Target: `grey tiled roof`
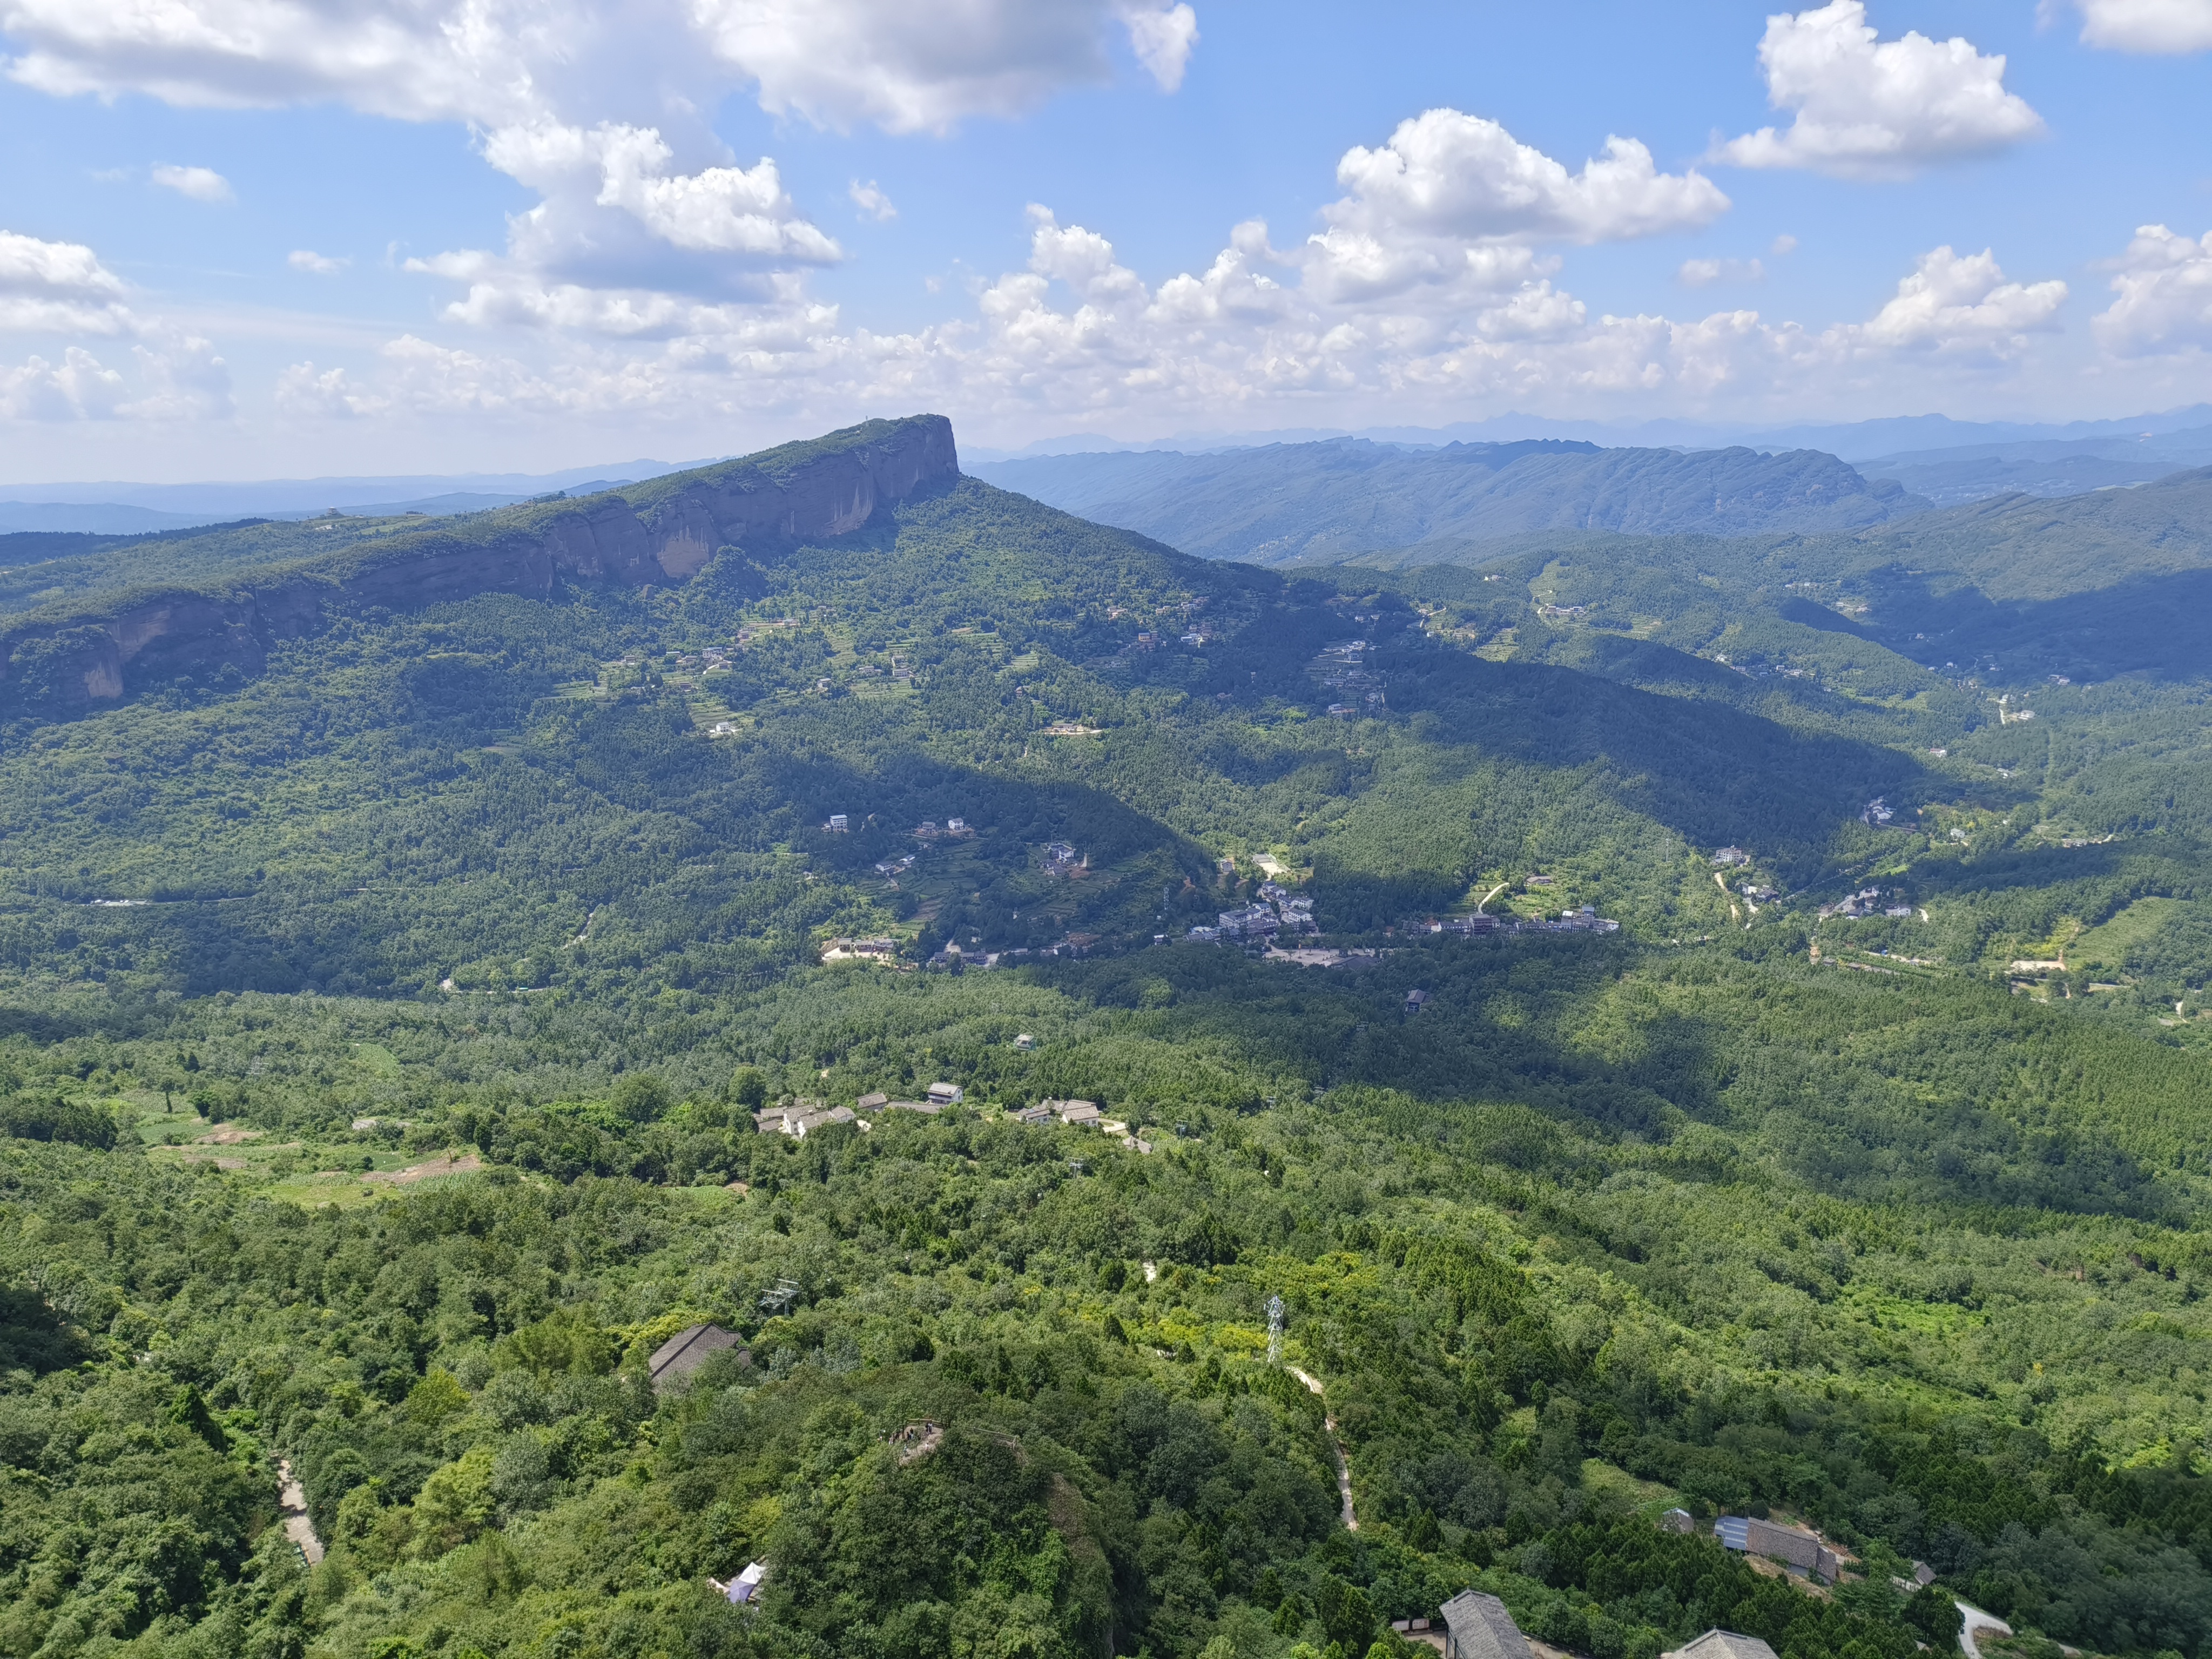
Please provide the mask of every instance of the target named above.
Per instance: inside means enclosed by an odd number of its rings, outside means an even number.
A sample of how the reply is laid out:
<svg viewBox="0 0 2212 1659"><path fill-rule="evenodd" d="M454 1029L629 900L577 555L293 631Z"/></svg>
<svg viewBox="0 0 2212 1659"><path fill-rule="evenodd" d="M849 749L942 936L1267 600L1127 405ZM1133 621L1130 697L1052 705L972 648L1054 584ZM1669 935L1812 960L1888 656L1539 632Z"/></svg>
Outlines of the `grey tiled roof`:
<svg viewBox="0 0 2212 1659"><path fill-rule="evenodd" d="M1531 1650L1500 1600L1494 1595L1468 1589L1444 1604L1441 1611L1447 1632L1446 1659L1530 1659Z"/></svg>
<svg viewBox="0 0 2212 1659"><path fill-rule="evenodd" d="M656 1389L665 1389L699 1369L713 1353L738 1346L741 1338L714 1324L700 1324L679 1332L653 1353L649 1363L649 1373Z"/></svg>
<svg viewBox="0 0 2212 1659"><path fill-rule="evenodd" d="M1778 1659L1773 1650L1763 1639L1713 1628L1673 1653L1662 1656L1662 1659Z"/></svg>

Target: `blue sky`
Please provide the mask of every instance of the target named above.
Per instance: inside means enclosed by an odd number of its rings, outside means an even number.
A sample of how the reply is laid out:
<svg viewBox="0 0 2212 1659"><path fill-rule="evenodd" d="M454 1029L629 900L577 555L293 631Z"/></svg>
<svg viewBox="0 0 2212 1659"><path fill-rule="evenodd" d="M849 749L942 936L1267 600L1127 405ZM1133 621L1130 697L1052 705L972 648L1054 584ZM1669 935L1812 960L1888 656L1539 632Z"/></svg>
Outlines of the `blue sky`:
<svg viewBox="0 0 2212 1659"><path fill-rule="evenodd" d="M0 481L532 468L729 453L871 415L941 409L971 444L1013 447L1042 436L1448 423L1503 414L1775 424L1936 410L1979 419L2108 416L2212 399L2212 0L1842 0L1790 14L1753 5L1263 4L1242 0L0 0Z"/></svg>

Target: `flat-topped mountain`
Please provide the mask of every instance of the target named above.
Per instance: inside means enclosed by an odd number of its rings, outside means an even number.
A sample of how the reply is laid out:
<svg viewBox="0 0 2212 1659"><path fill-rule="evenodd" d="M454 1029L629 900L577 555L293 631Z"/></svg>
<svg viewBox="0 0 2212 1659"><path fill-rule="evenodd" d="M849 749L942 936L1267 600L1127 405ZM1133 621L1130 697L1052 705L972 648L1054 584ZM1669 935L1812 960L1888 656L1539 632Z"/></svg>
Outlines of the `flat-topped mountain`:
<svg viewBox="0 0 2212 1659"><path fill-rule="evenodd" d="M1768 454L1746 448L1684 453L1663 449L1609 449L1583 442L1547 440L1413 449L1351 439L1203 454L1156 453L1083 454L978 465L974 476L1085 517L1146 534L1195 554L1273 565L1328 562L1375 552L1419 548L1437 558L1466 544L1551 530L1607 531L1638 535L1857 532L1923 511L1929 504L1891 481L1869 480L1835 457L1813 450Z"/></svg>
<svg viewBox="0 0 2212 1659"><path fill-rule="evenodd" d="M181 543L169 562L185 580L168 586L129 588L48 607L0 634L0 707L76 709L115 701L135 684L197 669L258 672L274 642L313 630L332 608L375 606L401 611L497 592L543 599L563 580L652 586L689 580L724 546L757 547L844 535L867 524L878 510L959 477L951 424L939 415L866 422L814 440L586 497L526 504L425 529L355 540L322 557L270 564L240 584L235 568L250 555L234 533ZM192 581L196 553L210 574L222 569L228 580Z"/></svg>

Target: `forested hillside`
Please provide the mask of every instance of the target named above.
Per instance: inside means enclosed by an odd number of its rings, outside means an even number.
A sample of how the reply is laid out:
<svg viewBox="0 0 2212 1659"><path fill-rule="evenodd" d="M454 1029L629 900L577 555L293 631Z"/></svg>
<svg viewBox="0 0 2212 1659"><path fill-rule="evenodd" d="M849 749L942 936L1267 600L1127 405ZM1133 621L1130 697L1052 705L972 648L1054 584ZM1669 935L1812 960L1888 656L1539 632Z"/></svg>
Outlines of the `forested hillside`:
<svg viewBox="0 0 2212 1659"><path fill-rule="evenodd" d="M1587 1659L1650 1659L1713 1625L1763 1636L1787 1659L1900 1659L1954 1642L1960 1595L2013 1621L2021 1659L2212 1650L2207 978L2212 962L2202 654L2045 628L1994 664L1907 622L1978 590L1956 565L1905 566L1869 538L1526 537L1480 564L1276 571L1197 558L953 473L948 428L888 422L627 492L454 520L259 527L57 563L7 634L19 654L76 662L150 604L208 629L209 649L132 655L110 692L63 699L10 659L0 793L0 1656L1072 1656L1295 1659L1399 1652L1389 1629L1471 1585L1499 1594L1527 1631ZM1674 1505L1802 1521L1852 1557L1839 1584L1815 1587L1655 1524ZM671 1334L710 1320L742 1339L682 1385L656 1390L647 1361ZM1307 898L1304 957L1210 933ZM874 1102L857 1118L779 1134L775 1113ZM1016 1115L1071 1098L1097 1103L1111 1131ZM760 1604L734 1607L712 1583L768 1563ZM876 1109L943 1083L965 1097L935 1111Z"/></svg>
<svg viewBox="0 0 2212 1659"><path fill-rule="evenodd" d="M1929 504L1890 481L1872 482L1832 456L1808 450L1771 455L1744 448L1699 452L1598 447L1589 443L1542 440L1414 449L1349 439L1191 455L1166 452L1102 453L997 462L975 468L977 477L1062 509L1154 537L1189 552L1273 566L1326 562L1389 550L1418 562L1451 558L1463 547L1534 532L1604 531L1646 535L1854 531L1923 511Z"/></svg>

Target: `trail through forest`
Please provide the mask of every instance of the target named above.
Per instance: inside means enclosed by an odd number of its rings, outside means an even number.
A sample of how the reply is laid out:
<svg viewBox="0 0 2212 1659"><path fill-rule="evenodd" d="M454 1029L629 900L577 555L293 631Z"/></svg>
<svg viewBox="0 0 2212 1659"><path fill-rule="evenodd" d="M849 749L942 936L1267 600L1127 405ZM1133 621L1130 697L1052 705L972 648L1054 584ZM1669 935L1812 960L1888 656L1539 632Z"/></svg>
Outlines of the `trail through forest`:
<svg viewBox="0 0 2212 1659"><path fill-rule="evenodd" d="M1286 1367L1315 1396L1324 1398L1324 1425L1329 1436L1335 1461L1343 1522L1348 1531L1357 1531L1358 1524L1355 1515L1347 1461L1336 1433L1337 1425L1334 1415L1327 1412L1323 1386L1320 1381L1297 1367Z"/></svg>

